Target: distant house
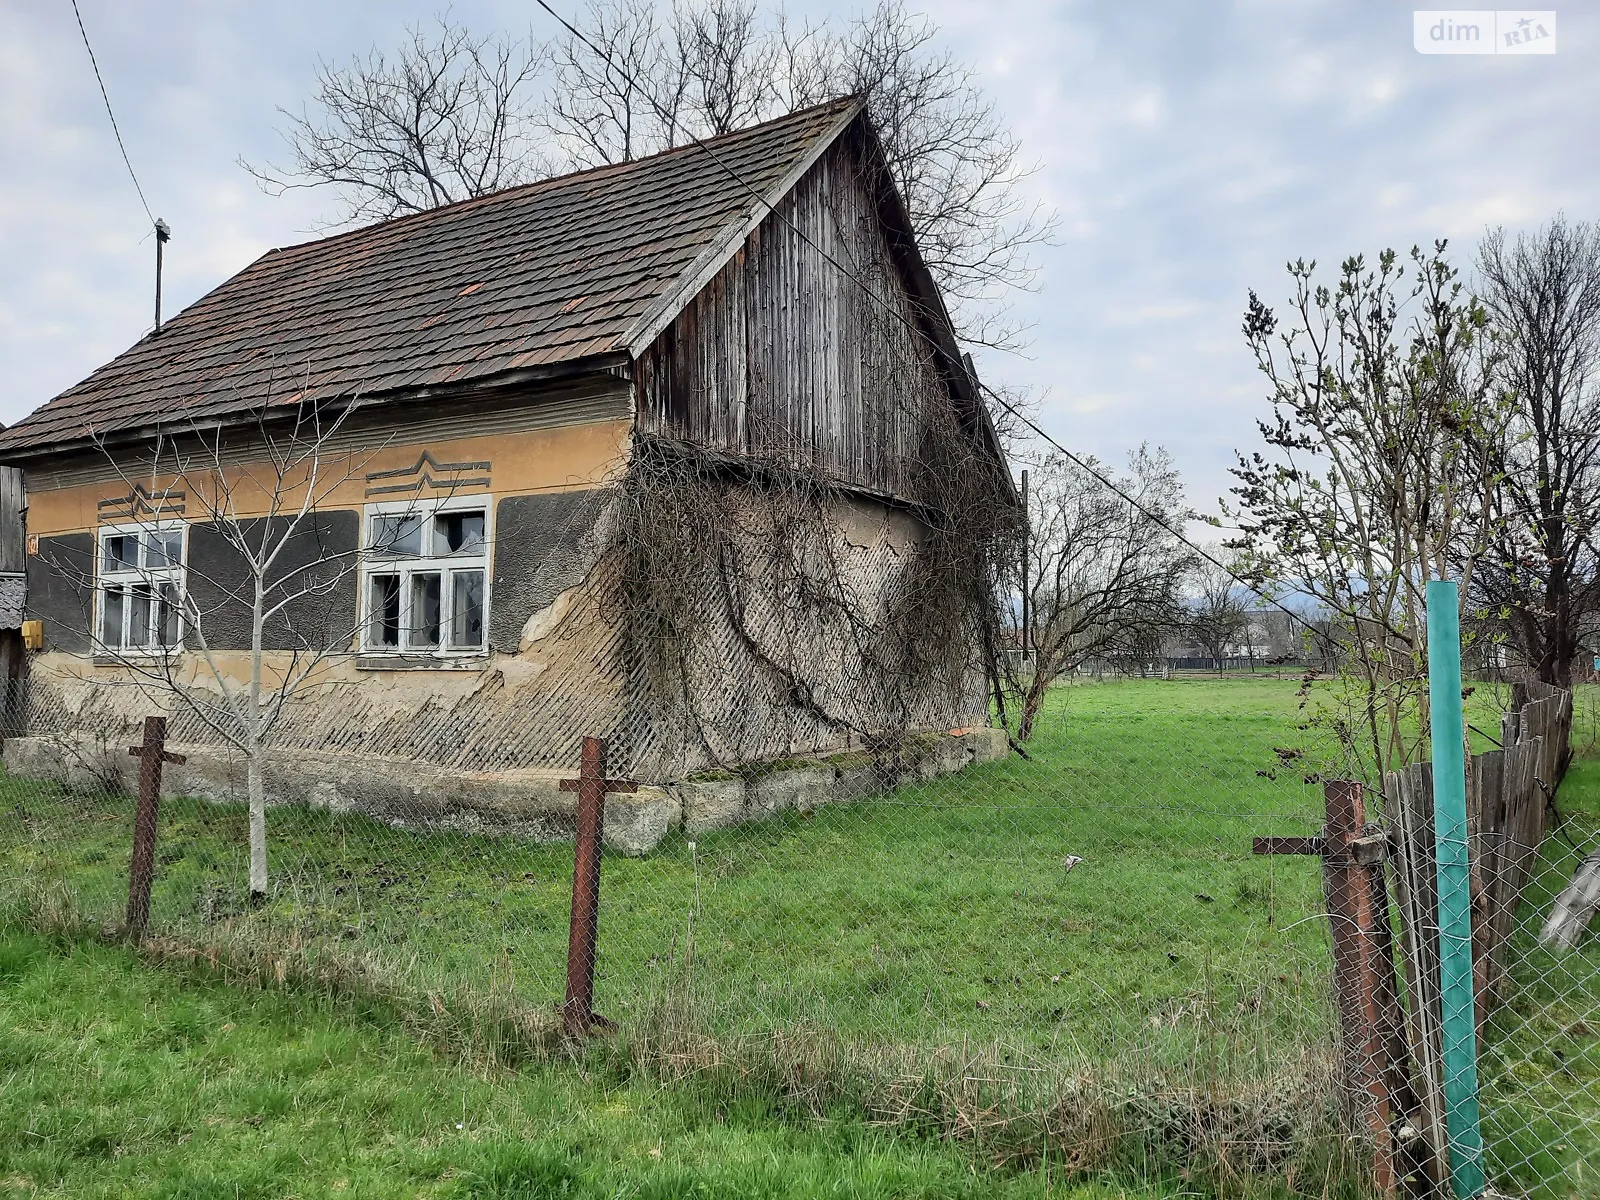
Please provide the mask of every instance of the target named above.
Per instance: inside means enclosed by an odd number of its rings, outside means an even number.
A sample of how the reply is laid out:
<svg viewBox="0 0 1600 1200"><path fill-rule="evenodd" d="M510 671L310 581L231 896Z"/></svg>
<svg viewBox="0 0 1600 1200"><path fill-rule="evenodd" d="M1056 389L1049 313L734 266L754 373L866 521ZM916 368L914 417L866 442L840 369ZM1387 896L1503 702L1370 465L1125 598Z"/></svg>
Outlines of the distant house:
<svg viewBox="0 0 1600 1200"><path fill-rule="evenodd" d="M970 591L931 589L913 576L932 537L985 503L1012 504L1009 473L862 106L846 100L646 159L556 178L268 253L152 334L0 435L0 458L27 474L29 616L43 622L43 649L32 658L30 732L41 737L94 719L119 728L165 706L192 763L171 785L220 795L238 787L236 766L140 666L158 661L174 687L206 688L200 654L240 667L251 642L227 534L200 500L208 484L172 470L187 446L213 446L218 477L237 487L270 461L269 446L310 413L339 426L325 450L346 474L318 497L308 543L318 583L267 623L264 647L276 662L326 652L317 686L294 700L274 734L273 797L539 833L558 828L571 800L554 783L572 771L583 734L610 738L613 767L660 786L637 799L641 846L696 817L675 787L711 768L814 755L937 731L944 740L905 770L949 769L1005 746L987 726L986 664ZM690 539L671 537L699 502L718 505L720 525ZM44 747L7 743L12 769L48 771ZM264 530L281 517L240 502L241 528ZM685 541L715 543L716 562L700 562ZM824 528L826 537L797 547L797 526Z"/></svg>

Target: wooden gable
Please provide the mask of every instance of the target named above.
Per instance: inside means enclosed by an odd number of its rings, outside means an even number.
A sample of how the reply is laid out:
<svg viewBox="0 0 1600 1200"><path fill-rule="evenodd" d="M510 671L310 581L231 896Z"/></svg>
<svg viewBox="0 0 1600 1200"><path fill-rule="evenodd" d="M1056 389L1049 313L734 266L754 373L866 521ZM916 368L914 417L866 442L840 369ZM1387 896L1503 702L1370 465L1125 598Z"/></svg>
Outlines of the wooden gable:
<svg viewBox="0 0 1600 1200"><path fill-rule="evenodd" d="M907 238L886 220L886 208L900 211L864 118L834 141L716 274L635 361L639 431L667 435L743 456L805 462L844 484L891 496L910 496L909 470L931 414L948 413L971 383L950 352L954 345L945 314ZM915 295L917 273L925 279Z"/></svg>

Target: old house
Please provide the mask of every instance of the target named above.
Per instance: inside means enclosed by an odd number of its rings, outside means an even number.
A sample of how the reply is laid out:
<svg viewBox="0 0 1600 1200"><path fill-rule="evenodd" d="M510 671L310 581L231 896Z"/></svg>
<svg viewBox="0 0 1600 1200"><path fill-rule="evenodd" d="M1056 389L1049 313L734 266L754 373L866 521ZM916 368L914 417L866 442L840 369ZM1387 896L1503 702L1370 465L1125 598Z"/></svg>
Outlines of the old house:
<svg viewBox="0 0 1600 1200"><path fill-rule="evenodd" d="M239 794L239 756L207 719L261 648L267 695L280 688L266 777L270 795L389 816L557 835L570 808L554 782L571 771L583 734L610 738L614 765L651 785L611 807L608 836L644 850L671 829L733 823L765 808L821 802L1004 752L1004 735L988 727L986 632L990 558L1015 516L1015 497L986 412L860 104L843 100L653 158L572 174L271 252L0 436L0 461L22 467L29 487L28 615L43 623L43 646L30 659L28 736L6 742L10 770L59 773L63 741L164 709L190 760L168 786L218 797ZM284 531L282 554L258 571L249 554ZM778 759L799 766L746 781L742 768Z"/></svg>

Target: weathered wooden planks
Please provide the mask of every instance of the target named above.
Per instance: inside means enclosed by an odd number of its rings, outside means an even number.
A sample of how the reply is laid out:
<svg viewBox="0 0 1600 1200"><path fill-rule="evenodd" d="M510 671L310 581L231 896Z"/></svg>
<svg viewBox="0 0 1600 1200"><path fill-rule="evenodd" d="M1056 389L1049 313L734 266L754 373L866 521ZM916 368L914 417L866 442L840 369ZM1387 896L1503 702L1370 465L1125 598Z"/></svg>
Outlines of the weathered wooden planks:
<svg viewBox="0 0 1600 1200"><path fill-rule="evenodd" d="M1471 757L1468 764L1468 817L1475 1008L1479 1027L1507 997L1509 978L1507 959L1524 891L1536 868L1552 799L1566 765L1572 714L1570 693L1536 683L1515 686L1512 707L1502 720L1503 749ZM1444 1158L1443 1093L1439 997L1440 965L1431 763L1423 763L1386 775L1384 789L1395 841L1394 898L1399 919L1408 997L1405 1015L1405 1040L1416 1084L1421 1137L1434 1179L1448 1179ZM1600 893L1600 869L1596 870L1596 891Z"/></svg>
<svg viewBox="0 0 1600 1200"><path fill-rule="evenodd" d="M1570 950L1576 947L1600 906L1600 851L1584 859L1567 886L1556 900L1539 936L1542 943L1558 950Z"/></svg>
<svg viewBox="0 0 1600 1200"><path fill-rule="evenodd" d="M888 495L914 499L915 469L931 412L951 404L950 384L941 376L932 338L917 333L927 319L909 289L879 214L862 146L843 138L824 155L747 240L744 249L718 273L638 360L637 391L640 429L677 435L716 450L782 459L795 458L843 482Z"/></svg>

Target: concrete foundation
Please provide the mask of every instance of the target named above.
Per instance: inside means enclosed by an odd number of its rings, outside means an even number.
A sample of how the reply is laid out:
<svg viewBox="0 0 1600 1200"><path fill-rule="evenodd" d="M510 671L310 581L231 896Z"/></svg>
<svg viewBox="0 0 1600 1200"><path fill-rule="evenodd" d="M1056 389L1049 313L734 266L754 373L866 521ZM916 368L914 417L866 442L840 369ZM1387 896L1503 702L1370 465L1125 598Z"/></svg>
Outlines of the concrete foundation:
<svg viewBox="0 0 1600 1200"><path fill-rule="evenodd" d="M676 830L692 837L792 810L810 811L824 804L855 801L1005 756L1008 748L1004 730L976 728L955 733L915 735L893 753L870 756L859 751L827 757L754 766L738 774L718 773L606 796L604 838L608 848L627 855L646 855ZM299 803L336 812L357 812L402 828L436 828L549 841L569 840L573 835L576 795L559 790L563 773L531 770L468 772L412 760L298 750L266 762L265 783L269 804ZM78 735L46 735L5 739L3 757L6 770L15 776L59 781L75 788L134 790L139 763L121 746ZM244 758L214 746L174 744L168 747L187 756L186 764L167 766L163 778L163 795L199 797L221 803L244 803L248 792Z"/></svg>

